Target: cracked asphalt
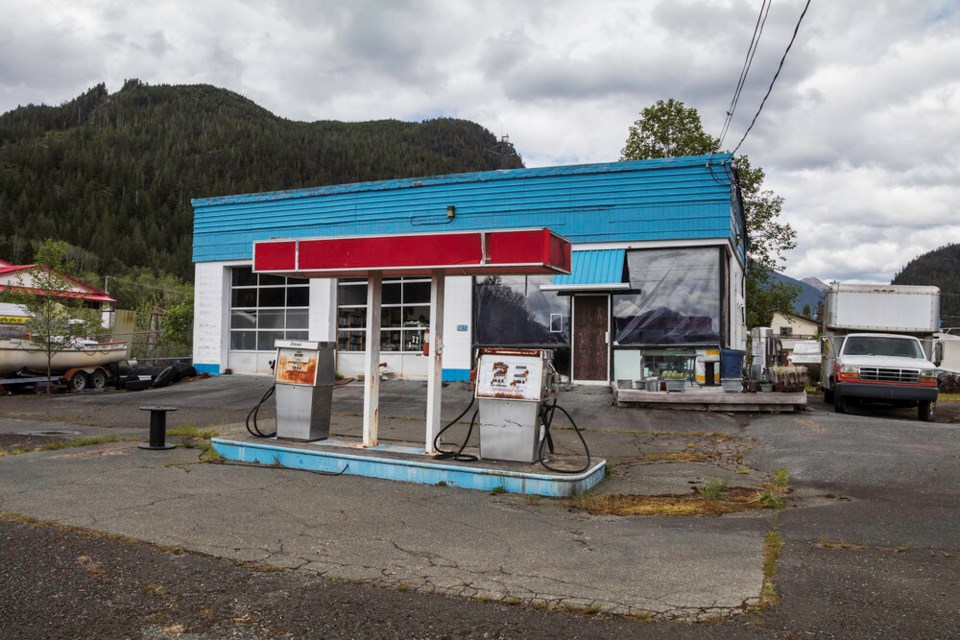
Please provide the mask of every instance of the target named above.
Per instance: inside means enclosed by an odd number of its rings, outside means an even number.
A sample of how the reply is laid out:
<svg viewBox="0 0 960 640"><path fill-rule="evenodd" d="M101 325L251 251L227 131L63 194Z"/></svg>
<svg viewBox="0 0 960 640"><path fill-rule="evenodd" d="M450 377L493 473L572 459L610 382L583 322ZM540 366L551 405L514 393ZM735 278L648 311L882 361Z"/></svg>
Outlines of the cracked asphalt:
<svg viewBox="0 0 960 640"><path fill-rule="evenodd" d="M960 637L957 613L960 608L960 426L951 407L941 407L941 423L918 423L906 412L833 414L814 404L803 414L751 416L613 408L608 390L588 389L562 394L561 401L581 426L594 453L616 464L596 491L646 495L689 493L694 485L721 478L730 486L757 487L783 466L791 473L788 508L712 517L646 517L590 516L564 501L249 466L198 463L198 448L147 452L135 446L146 439L147 418L137 406L158 403L178 405L169 424L214 427L225 435L242 431L242 418L269 385L269 379L225 376L147 392L0 397L0 447L38 443L52 429L130 437L129 441L0 457L0 606L0 635L7 637L397 637L756 637ZM381 395L381 439L419 441L426 393L420 383L389 382ZM774 528L784 543L773 581L780 603L755 612L763 581L764 537ZM361 388L351 384L335 391L333 433L359 433ZM468 391L453 384L444 391L444 415L453 417L467 403ZM559 431L558 446L576 450L573 431Z"/></svg>

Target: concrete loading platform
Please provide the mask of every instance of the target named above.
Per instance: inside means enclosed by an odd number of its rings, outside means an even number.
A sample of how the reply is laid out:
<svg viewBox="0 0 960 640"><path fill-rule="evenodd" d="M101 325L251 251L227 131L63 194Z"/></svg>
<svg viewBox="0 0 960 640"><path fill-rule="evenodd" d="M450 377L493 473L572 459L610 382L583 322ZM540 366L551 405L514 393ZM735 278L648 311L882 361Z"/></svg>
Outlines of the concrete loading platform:
<svg viewBox="0 0 960 640"><path fill-rule="evenodd" d="M579 473L555 473L538 464L487 460L462 462L451 459L440 459L425 454L424 448L407 443L380 444L364 448L358 438L333 437L323 440L303 442L246 436L228 438L213 438L211 442L215 450L227 460L268 466L272 465L335 475L354 475L423 484L453 486L461 488L558 497L567 497L585 492L604 478L606 460L593 458L586 470ZM578 469L586 465L587 457L565 455L551 460L551 467ZM464 454L478 453L467 448Z"/></svg>
<svg viewBox="0 0 960 640"><path fill-rule="evenodd" d="M631 388L621 388L617 383L612 385L615 403L621 407L631 406L678 410L733 412L786 413L805 411L807 404L807 396L805 392L727 392L720 386L703 386L687 384L682 392L666 391L648 391Z"/></svg>

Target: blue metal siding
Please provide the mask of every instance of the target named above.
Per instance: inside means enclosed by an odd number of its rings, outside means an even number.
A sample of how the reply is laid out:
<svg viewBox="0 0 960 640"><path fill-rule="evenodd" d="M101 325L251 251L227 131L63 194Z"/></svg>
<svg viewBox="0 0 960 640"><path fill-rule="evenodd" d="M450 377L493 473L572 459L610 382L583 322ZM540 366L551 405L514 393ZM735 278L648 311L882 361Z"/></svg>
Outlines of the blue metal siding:
<svg viewBox="0 0 960 640"><path fill-rule="evenodd" d="M624 249L614 249L612 250L587 250L573 251L571 273L567 275L559 275L554 277L553 284L566 286L577 285L600 285L623 283Z"/></svg>
<svg viewBox="0 0 960 640"><path fill-rule="evenodd" d="M310 237L548 227L575 243L720 238L736 237L730 221L740 214L731 211L732 191L728 156L703 156L536 169L525 169L365 183L194 200L194 262L250 259L252 241L271 238ZM447 205L456 206L456 216L451 222L446 215Z"/></svg>

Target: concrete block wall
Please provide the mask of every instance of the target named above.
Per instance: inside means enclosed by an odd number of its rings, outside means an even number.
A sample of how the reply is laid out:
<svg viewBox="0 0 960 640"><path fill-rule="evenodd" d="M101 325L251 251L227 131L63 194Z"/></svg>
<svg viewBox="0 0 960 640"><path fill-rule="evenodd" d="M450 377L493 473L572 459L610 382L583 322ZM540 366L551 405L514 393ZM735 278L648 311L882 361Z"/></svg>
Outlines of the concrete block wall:
<svg viewBox="0 0 960 640"><path fill-rule="evenodd" d="M224 262L195 263L195 298L193 343L193 359L195 368L201 373L221 374L226 358L226 354L229 337L229 300L230 288L229 283L230 271Z"/></svg>

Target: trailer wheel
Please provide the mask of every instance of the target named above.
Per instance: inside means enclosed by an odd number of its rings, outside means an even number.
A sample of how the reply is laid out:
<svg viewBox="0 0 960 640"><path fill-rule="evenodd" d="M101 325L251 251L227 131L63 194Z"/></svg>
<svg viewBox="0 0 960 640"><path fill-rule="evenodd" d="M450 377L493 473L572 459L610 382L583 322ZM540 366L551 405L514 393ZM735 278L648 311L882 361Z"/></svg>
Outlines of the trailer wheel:
<svg viewBox="0 0 960 640"><path fill-rule="evenodd" d="M918 416L921 421L928 422L934 421L936 401L920 401L918 404Z"/></svg>
<svg viewBox="0 0 960 640"><path fill-rule="evenodd" d="M86 374L81 371L79 371L70 378L69 382L70 388L76 391L82 391L88 387L88 382Z"/></svg>
<svg viewBox="0 0 960 640"><path fill-rule="evenodd" d="M94 389L103 389L107 383L107 375L102 369L95 369L89 376L90 387Z"/></svg>

